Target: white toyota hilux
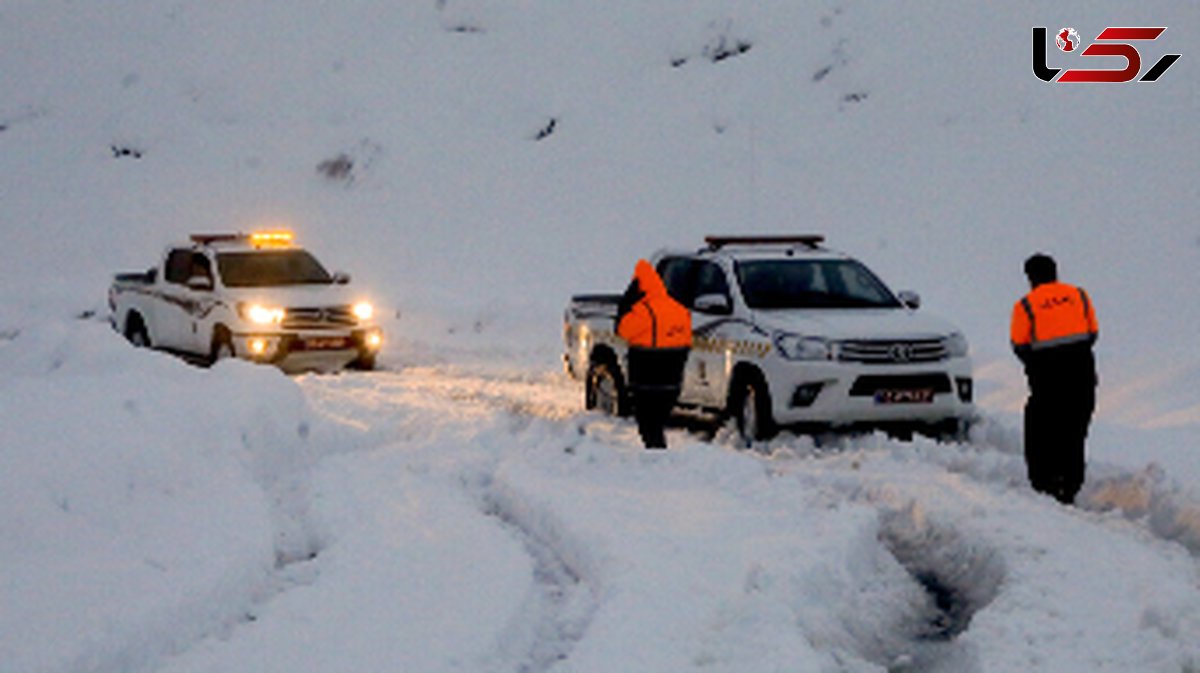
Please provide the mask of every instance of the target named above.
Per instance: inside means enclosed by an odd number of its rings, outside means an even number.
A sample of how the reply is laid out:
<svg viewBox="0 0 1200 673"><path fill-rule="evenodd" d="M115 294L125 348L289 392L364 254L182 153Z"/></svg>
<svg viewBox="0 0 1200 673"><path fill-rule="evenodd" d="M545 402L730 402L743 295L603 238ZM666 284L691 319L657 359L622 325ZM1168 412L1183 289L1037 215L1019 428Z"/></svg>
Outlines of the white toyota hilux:
<svg viewBox="0 0 1200 673"><path fill-rule="evenodd" d="M212 362L227 356L277 365L286 371L335 370L345 367L372 369L383 342L383 332L375 322L373 305L349 284L349 276L329 273L309 252L296 245L290 231L269 231L247 234L192 235L190 243L168 247L159 266L142 273L118 274L109 291L110 323L134 345L172 351L193 360Z"/></svg>
<svg viewBox="0 0 1200 673"><path fill-rule="evenodd" d="M679 409L711 412L734 419L741 439L747 443L770 438L783 426L806 432L877 429L906 438L915 432L945 439L963 438L974 415L972 369L965 335L949 322L918 311L919 299L913 292L894 293L860 261L823 247L821 236L707 237L707 246L697 251L661 251L652 260L672 296L692 310L694 339L682 382ZM565 366L570 375L585 382L585 407L623 416L632 409L626 382L626 344L613 332L619 295L580 295L574 296L564 316Z"/></svg>

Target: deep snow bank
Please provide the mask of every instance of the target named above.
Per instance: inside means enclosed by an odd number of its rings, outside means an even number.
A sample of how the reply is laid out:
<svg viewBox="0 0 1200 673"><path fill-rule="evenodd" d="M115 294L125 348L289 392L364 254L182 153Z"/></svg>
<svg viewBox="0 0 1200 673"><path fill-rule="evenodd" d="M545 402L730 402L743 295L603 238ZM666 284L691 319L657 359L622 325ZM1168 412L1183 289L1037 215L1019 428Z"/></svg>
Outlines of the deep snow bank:
<svg viewBox="0 0 1200 673"><path fill-rule="evenodd" d="M271 592L271 575L281 564L313 555L323 543L307 519L306 465L329 442L328 431L313 418L298 387L275 370L233 362L203 371L170 357L132 349L103 324L75 321L38 324L0 342L0 606L0 660L7 671L106 671L139 669L164 654L244 618L254 600Z"/></svg>

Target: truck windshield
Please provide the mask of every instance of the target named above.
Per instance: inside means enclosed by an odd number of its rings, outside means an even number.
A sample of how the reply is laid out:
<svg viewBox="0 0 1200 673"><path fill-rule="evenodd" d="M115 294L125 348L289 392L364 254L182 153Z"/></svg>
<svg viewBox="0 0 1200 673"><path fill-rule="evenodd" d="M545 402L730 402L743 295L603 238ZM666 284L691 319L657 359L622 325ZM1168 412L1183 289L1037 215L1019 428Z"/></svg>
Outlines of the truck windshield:
<svg viewBox="0 0 1200 673"><path fill-rule="evenodd" d="M331 284L333 279L323 266L308 252L301 250L283 250L279 251L236 252L222 253L217 256L217 263L224 286L232 288L263 287L310 284Z"/></svg>
<svg viewBox="0 0 1200 673"><path fill-rule="evenodd" d="M893 308L899 308L901 304L886 286L862 264L852 260L749 260L736 263L736 273L746 305L755 309Z"/></svg>

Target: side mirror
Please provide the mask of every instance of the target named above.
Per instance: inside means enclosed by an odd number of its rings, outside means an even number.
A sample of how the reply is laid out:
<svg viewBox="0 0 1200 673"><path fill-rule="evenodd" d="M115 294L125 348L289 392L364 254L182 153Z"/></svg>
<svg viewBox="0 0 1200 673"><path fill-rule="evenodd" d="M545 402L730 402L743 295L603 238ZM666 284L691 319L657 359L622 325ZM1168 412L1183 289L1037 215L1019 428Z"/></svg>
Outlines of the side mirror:
<svg viewBox="0 0 1200 673"><path fill-rule="evenodd" d="M920 308L921 302L920 296L916 292L910 291L900 291L897 296L900 302L907 308L914 311Z"/></svg>
<svg viewBox="0 0 1200 673"><path fill-rule="evenodd" d="M698 297L693 301L693 306L696 311L707 314L718 315L728 315L732 313L732 309L729 298L725 295L719 294L706 294Z"/></svg>
<svg viewBox="0 0 1200 673"><path fill-rule="evenodd" d="M342 272L335 272L332 276L332 280L334 284L341 285L348 285L351 281L351 277L349 274Z"/></svg>
<svg viewBox="0 0 1200 673"><path fill-rule="evenodd" d="M214 289L213 279L211 277L202 275L194 275L187 280L186 285L190 290L208 292Z"/></svg>

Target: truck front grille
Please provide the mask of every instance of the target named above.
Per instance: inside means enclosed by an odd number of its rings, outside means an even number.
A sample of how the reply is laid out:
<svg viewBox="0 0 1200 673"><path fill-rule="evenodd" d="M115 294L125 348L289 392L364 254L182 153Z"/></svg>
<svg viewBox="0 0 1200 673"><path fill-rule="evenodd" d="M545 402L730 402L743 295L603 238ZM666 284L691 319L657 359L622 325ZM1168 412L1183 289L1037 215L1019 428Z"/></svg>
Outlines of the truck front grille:
<svg viewBox="0 0 1200 673"><path fill-rule="evenodd" d="M324 329L356 326L357 322L350 306L338 306L334 307L312 307L290 308L286 310L282 326L288 329Z"/></svg>
<svg viewBox="0 0 1200 673"><path fill-rule="evenodd" d="M913 340L858 340L841 342L837 358L842 361L870 364L897 364L938 362L948 358L948 351L943 338Z"/></svg>

